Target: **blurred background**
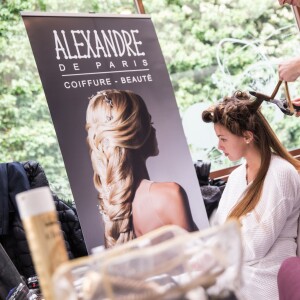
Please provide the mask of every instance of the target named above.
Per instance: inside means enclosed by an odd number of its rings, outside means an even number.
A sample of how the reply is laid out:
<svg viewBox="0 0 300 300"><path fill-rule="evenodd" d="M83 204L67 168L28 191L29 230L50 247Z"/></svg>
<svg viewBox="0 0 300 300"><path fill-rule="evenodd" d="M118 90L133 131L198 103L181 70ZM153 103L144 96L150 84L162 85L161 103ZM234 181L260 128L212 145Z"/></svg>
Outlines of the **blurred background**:
<svg viewBox="0 0 300 300"><path fill-rule="evenodd" d="M203 123L201 119L201 112L212 103L237 90L256 90L270 95L278 81L277 66L282 59L300 55L300 34L291 7L280 7L277 0L202 0L143 0L146 13L150 15L154 24L171 79L189 148L194 161L201 160L211 162L211 171L219 170L233 165L229 160L222 156L216 147L217 143L212 125ZM68 0L0 0L0 158L0 162L37 160L44 168L51 187L61 199L72 202L73 199L49 111L27 35L19 11L31 11L77 13L95 12L99 13L128 14L137 13L134 1ZM280 139L289 150L300 149L300 123L298 119L283 115L274 104L263 103L263 112ZM288 84L292 99L300 95L300 82ZM279 91L278 97L284 97L283 89Z"/></svg>

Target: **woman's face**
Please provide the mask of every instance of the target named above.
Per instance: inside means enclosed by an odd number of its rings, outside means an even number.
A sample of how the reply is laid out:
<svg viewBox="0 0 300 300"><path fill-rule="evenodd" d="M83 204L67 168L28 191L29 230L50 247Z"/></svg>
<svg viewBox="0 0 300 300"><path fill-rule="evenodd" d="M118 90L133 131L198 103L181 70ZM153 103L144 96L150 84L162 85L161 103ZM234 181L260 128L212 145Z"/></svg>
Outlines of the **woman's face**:
<svg viewBox="0 0 300 300"><path fill-rule="evenodd" d="M159 150L158 145L156 134L156 130L151 124L151 131L148 138L147 142L146 142L148 150L147 151L149 154L149 156L157 156L159 154Z"/></svg>
<svg viewBox="0 0 300 300"><path fill-rule="evenodd" d="M159 150L158 145L156 134L156 130L151 123L150 132L148 137L141 149L140 149L143 156L146 160L149 157L156 156L159 154Z"/></svg>
<svg viewBox="0 0 300 300"><path fill-rule="evenodd" d="M220 124L217 123L213 125L217 136L219 140L218 145L218 149L221 150L228 159L232 161L236 161L244 157L248 148L248 145L245 138L243 137L238 136L232 133L224 126Z"/></svg>

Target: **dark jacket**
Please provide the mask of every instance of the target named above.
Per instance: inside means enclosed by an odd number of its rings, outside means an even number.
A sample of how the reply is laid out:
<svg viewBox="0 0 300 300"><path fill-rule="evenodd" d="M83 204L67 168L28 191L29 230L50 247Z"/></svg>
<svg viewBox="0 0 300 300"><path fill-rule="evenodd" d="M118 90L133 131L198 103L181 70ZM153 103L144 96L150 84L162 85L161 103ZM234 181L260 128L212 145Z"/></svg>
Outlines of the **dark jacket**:
<svg viewBox="0 0 300 300"><path fill-rule="evenodd" d="M0 241L3 247L15 265L21 275L27 278L36 275L27 242L25 232L19 214L15 198L16 194L30 189L49 185L48 181L44 172L40 165L32 160L24 163L16 162L0 164ZM76 210L53 194L53 197L66 244L67 251L70 259L87 255L87 252Z"/></svg>

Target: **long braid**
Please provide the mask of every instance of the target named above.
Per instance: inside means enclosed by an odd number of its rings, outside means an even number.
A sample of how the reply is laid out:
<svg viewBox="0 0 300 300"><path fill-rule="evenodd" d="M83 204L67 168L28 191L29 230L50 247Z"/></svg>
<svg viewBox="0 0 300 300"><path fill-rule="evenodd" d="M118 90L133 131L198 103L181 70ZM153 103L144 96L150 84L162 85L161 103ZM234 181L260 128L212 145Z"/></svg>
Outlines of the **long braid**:
<svg viewBox="0 0 300 300"><path fill-rule="evenodd" d="M103 219L105 224L105 239L106 247L111 247L116 244L123 243L134 238L132 222L132 202L134 195L133 161L134 151L142 146L148 137L151 128L149 116L145 105L141 97L129 91L107 90L98 94L91 99L87 111L87 120L86 129L88 133L87 141L90 147L90 151L91 159L94 171L94 185L98 192L98 196L100 204L100 210L103 215Z"/></svg>

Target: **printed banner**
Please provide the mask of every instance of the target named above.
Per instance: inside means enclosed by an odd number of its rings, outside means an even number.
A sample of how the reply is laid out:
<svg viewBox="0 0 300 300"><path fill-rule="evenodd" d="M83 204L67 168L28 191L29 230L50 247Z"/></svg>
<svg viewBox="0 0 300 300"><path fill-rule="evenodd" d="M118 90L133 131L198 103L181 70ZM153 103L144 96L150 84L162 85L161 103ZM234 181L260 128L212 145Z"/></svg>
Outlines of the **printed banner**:
<svg viewBox="0 0 300 300"><path fill-rule="evenodd" d="M151 117L151 125L156 134L157 150L145 160L150 180L156 182L176 182L186 191L194 221L199 229L207 227L208 221L200 189L184 133L172 86L152 21L148 15L125 15L69 14L21 13L27 31L61 150L88 250L104 243L104 229L99 206L97 184L94 185L92 159L97 159L96 148L91 153L87 140L87 109L90 99L98 93L105 95L104 90L129 90L141 97ZM114 117L113 106L110 97L102 96L107 100L105 116L108 121ZM102 152L106 152L105 143L109 146L110 140L107 136L103 141Z"/></svg>

